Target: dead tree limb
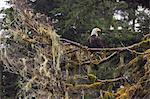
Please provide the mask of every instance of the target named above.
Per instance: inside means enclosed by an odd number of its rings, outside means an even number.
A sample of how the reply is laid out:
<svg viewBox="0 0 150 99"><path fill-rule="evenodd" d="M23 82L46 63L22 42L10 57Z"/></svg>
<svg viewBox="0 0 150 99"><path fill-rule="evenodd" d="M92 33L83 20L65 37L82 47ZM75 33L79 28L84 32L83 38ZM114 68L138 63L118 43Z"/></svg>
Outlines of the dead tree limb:
<svg viewBox="0 0 150 99"><path fill-rule="evenodd" d="M143 41L140 42L126 47L122 47L112 48L88 48L87 46L83 46L82 44L69 40L68 39L60 38L60 41L70 43L70 44L81 48L89 51L121 51L126 50L133 49L141 45L142 44L146 43L150 43L150 39Z"/></svg>

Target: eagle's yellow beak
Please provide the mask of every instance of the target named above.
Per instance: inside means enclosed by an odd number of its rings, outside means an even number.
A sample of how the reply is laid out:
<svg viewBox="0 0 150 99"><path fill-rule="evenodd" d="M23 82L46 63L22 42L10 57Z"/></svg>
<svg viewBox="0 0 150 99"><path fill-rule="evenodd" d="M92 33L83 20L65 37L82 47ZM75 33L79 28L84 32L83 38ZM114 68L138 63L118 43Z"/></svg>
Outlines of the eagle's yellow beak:
<svg viewBox="0 0 150 99"><path fill-rule="evenodd" d="M98 32L101 32L102 30L98 28L96 28L97 33Z"/></svg>

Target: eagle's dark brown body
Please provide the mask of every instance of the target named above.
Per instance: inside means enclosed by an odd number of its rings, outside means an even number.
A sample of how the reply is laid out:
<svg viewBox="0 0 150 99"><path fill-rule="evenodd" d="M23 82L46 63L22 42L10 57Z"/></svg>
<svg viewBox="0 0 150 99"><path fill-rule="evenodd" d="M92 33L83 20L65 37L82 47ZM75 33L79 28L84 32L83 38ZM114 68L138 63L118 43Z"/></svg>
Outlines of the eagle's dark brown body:
<svg viewBox="0 0 150 99"><path fill-rule="evenodd" d="M89 37L88 40L88 47L91 48L103 48L105 44L104 45L104 40L98 36L94 35L93 35Z"/></svg>

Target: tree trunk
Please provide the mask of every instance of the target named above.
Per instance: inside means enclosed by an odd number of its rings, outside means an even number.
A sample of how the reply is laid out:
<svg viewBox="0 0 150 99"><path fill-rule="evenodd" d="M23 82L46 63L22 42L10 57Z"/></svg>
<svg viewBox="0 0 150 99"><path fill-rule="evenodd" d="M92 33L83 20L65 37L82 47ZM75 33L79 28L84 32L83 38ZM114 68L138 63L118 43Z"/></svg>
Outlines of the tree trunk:
<svg viewBox="0 0 150 99"><path fill-rule="evenodd" d="M0 99L2 99L3 93L3 87L2 83L3 79L3 64L1 60L0 63Z"/></svg>

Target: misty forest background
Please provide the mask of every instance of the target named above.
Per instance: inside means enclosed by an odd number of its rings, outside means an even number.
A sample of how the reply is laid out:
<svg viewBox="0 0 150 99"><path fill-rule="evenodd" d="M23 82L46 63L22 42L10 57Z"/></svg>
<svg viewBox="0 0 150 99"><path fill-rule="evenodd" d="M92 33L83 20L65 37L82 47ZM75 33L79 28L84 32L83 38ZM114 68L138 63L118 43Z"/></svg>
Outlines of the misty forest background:
<svg viewBox="0 0 150 99"><path fill-rule="evenodd" d="M5 13L6 15L1 24L0 28L6 31L5 36L9 34L10 36L4 37L1 33L1 41L0 76L1 81L0 84L0 95L1 99L17 99L17 97L33 99L107 99L150 99L150 5L150 0L19 0L12 0L7 2L14 5L12 7L1 11L1 13ZM91 30L95 27L98 27L102 29L102 34L98 35L105 39L106 44L106 48L101 48L93 49L87 48L87 39L90 35ZM5 48L1 46L5 44Z"/></svg>

